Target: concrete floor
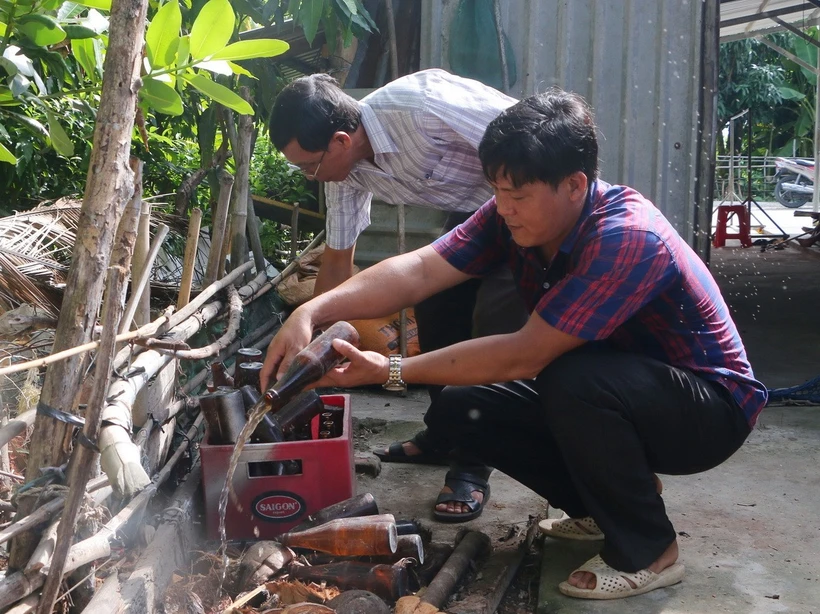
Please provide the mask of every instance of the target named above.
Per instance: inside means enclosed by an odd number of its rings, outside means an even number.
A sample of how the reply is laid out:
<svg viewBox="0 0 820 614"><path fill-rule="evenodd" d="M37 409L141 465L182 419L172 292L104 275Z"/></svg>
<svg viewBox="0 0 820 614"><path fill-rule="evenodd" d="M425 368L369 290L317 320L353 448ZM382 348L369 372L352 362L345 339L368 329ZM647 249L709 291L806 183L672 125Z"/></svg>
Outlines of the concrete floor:
<svg viewBox="0 0 820 614"><path fill-rule="evenodd" d="M664 499L679 536L681 559L688 571L682 584L623 601L590 602L562 597L555 588L575 567L594 554L595 545L544 540L539 612L739 613L820 612L820 408L809 406L776 406L765 409L757 427L741 450L723 465L707 473L686 477L664 477ZM735 316L757 376L770 387L795 386L820 374L820 330L814 325L820 298L820 248L788 247L784 250L761 252L759 248L725 248L712 250L712 269ZM360 477L359 490L373 492L383 509L403 518L418 517L433 529L436 541L450 541L460 526L433 523L430 510L446 469L442 467L384 464L380 478ZM379 391L353 392L354 416L386 419L383 428L358 444L361 449L411 436L417 430L426 407L426 395L415 389L405 399ZM467 525L499 539L512 525L525 523L529 515L544 512L546 501L497 471L492 478L492 498L482 517Z"/></svg>

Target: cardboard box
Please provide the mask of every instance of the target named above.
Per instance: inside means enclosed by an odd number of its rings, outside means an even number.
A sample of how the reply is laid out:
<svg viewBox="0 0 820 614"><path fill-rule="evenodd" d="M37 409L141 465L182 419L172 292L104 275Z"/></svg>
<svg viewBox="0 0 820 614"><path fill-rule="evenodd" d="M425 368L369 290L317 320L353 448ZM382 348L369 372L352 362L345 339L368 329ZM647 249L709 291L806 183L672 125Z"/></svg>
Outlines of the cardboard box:
<svg viewBox="0 0 820 614"><path fill-rule="evenodd" d="M242 451L232 483L241 509L229 499L226 518L226 533L229 540L273 539L320 509L353 496L355 491L350 395L322 395L324 405L343 409L343 432L338 438L316 439L319 429L320 416L316 416L311 423L312 440L292 441L270 444L247 444ZM226 478L228 465L234 445L208 445L207 438L200 446L207 535L209 539L219 539L219 525L218 502ZM301 463L301 473L297 475L258 475L270 472L271 461L297 461Z"/></svg>

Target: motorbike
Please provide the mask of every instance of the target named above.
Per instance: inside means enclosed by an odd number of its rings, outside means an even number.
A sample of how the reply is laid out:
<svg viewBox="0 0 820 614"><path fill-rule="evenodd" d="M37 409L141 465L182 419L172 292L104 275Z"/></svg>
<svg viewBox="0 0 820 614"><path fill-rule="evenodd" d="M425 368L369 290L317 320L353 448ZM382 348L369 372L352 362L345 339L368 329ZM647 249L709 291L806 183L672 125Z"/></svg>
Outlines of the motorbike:
<svg viewBox="0 0 820 614"><path fill-rule="evenodd" d="M789 208L799 208L811 200L813 196L815 168L814 161L810 159L800 159L776 157L775 162L776 172L773 179L776 183L774 192L777 201L782 205Z"/></svg>

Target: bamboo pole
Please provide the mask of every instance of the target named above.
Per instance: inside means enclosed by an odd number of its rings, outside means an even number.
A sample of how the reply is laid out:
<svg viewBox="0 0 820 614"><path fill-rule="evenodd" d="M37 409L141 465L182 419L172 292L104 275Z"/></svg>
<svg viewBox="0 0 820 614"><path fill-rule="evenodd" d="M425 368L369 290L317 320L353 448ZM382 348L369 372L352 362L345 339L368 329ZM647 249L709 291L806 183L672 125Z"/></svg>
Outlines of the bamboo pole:
<svg viewBox="0 0 820 614"><path fill-rule="evenodd" d="M238 118L237 141L237 147L233 153L235 162L236 176L231 215L231 267L235 268L248 260L248 242L246 238L248 210L249 182L249 169L254 129L253 116L242 114ZM240 96L247 101L250 101L249 87L243 85L240 89ZM247 281L250 275L245 275Z"/></svg>
<svg viewBox="0 0 820 614"><path fill-rule="evenodd" d="M228 210L234 179L228 172L223 169L218 173L220 189L216 209L213 213L211 227L211 237L209 257L204 280L204 285L210 285L218 278L225 262L220 262L224 244Z"/></svg>
<svg viewBox="0 0 820 614"><path fill-rule="evenodd" d="M259 222L256 215L252 197L249 192L248 197L248 205L247 220L248 234L255 264L256 272L260 273L266 270L266 262L259 232Z"/></svg>
<svg viewBox="0 0 820 614"><path fill-rule="evenodd" d="M169 226L160 223L146 259L145 265L140 274L139 283L134 287L132 283L132 293L126 306L124 315L120 324L120 333L125 333L130 329L132 320L140 304L141 297L146 293L150 298L150 279L152 267L164 240L169 231Z"/></svg>
<svg viewBox="0 0 820 614"><path fill-rule="evenodd" d="M254 300L276 286L279 283L286 277L292 273L298 265L302 257L311 250L317 247L323 241L326 232L322 229L314 238L306 248L301 253L298 258L289 263L278 275L268 282L252 295L252 300Z"/></svg>
<svg viewBox="0 0 820 614"><path fill-rule="evenodd" d="M149 258L151 239L150 232L151 210L151 202L142 199L142 170L143 164L140 159L135 166L133 163L131 167L134 172L134 193L132 200L139 204L140 211L137 235L132 261L131 276L131 292L132 298L137 295L134 315L135 329L151 321L150 312L150 293L137 292L139 281L147 267L150 272L151 264ZM119 332L125 332L130 329L130 319L125 323L125 329Z"/></svg>
<svg viewBox="0 0 820 614"><path fill-rule="evenodd" d="M5 446L15 437L24 432L34 423L36 416L36 410L28 410L17 416L16 418L9 420L8 424L0 428L0 445Z"/></svg>
<svg viewBox="0 0 820 614"><path fill-rule="evenodd" d="M177 302L177 309L180 309L189 303L193 278L197 257L198 244L202 215L202 210L199 208L194 208L190 215L184 258L183 270L180 285L180 289Z"/></svg>
<svg viewBox="0 0 820 614"><path fill-rule="evenodd" d="M98 311L115 232L120 216L133 191L132 173L128 166L129 154L140 80L139 76L148 1L144 0L119 0L113 3L109 19L109 45L105 60L103 84L88 168L88 175L72 259L54 342L54 351L61 351L90 341L93 324ZM68 424L43 416L36 420L26 475L29 480L38 477L41 467L63 465L68 455ZM79 390L84 371L81 361L77 359L57 363L48 369L39 403L69 412L74 410L75 398ZM22 568L28 560L36 543L26 535L13 543L9 560L9 570ZM26 514L32 507L21 505L21 513Z"/></svg>
<svg viewBox="0 0 820 614"><path fill-rule="evenodd" d="M95 459L95 452L82 444L74 447L73 457L69 471L69 482L71 486L61 519L49 574L44 584L38 608L38 614L50 614L56 601L68 552L72 543L76 526L76 518L85 495L82 485L87 482ZM103 307L102 322L104 334L96 359L95 382L87 408L83 433L88 441L95 442L98 436L102 412L116 346L115 336L123 311L123 306L119 299L125 282L126 270L120 266L113 266L109 270L106 286L107 298ZM150 252L145 269L149 274L152 260Z"/></svg>

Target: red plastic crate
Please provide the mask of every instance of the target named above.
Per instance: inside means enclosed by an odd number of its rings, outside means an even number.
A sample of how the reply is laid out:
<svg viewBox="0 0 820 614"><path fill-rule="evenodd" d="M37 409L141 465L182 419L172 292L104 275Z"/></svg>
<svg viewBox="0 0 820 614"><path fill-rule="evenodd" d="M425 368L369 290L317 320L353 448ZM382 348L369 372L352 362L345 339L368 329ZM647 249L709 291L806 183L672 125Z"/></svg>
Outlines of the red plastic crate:
<svg viewBox="0 0 820 614"><path fill-rule="evenodd" d="M321 396L325 405L344 408L342 436L329 439L285 442L270 444L247 444L243 449L232 481L242 510L230 500L227 507L226 529L227 538L233 540L256 539L271 539L293 527L315 511L353 496L355 489L350 396L346 394ZM229 462L234 445L209 445L206 437L200 447L207 534L210 539L219 539L218 502L226 477ZM249 473L250 464L263 462L297 460L302 462L302 473L297 475L268 476L252 477ZM317 435L320 416L316 416L311 425L313 437Z"/></svg>

